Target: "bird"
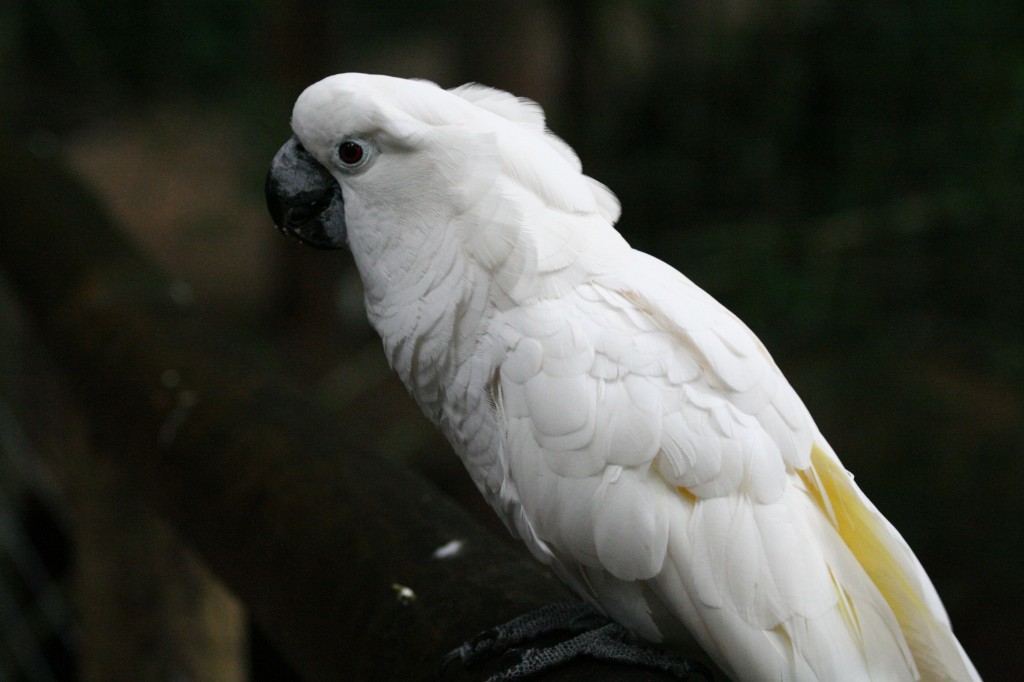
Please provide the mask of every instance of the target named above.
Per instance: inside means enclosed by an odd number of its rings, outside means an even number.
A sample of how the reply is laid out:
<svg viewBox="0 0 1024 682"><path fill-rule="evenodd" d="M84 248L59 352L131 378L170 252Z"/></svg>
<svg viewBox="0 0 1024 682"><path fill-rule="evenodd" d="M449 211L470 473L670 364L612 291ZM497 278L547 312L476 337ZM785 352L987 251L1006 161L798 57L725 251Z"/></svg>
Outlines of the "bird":
<svg viewBox="0 0 1024 682"><path fill-rule="evenodd" d="M938 593L908 544L856 484L763 344L739 318L672 266L632 247L616 229L621 204L606 186L585 174L574 150L548 129L542 107L530 100L474 82L447 90L430 81L345 72L313 83L296 99L291 118L292 136L275 155L265 183L269 210L278 229L316 248L349 248L362 281L367 318L381 338L388 361L420 408L448 439L481 494L515 536L583 600L637 637L675 651L698 650L717 669L733 680L980 680L977 671L954 634Z"/></svg>

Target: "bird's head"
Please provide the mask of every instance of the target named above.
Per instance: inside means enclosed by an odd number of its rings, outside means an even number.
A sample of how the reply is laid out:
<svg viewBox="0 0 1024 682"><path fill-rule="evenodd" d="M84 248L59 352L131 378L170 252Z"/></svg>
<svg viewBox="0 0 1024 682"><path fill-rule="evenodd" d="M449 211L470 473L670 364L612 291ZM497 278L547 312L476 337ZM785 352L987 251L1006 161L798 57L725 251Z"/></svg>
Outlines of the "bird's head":
<svg viewBox="0 0 1024 682"><path fill-rule="evenodd" d="M266 181L267 204L278 229L320 249L349 246L364 277L394 284L421 277L439 259L468 258L493 272L515 270L510 282L538 269L537 263L552 261L533 239L543 239L543 226L551 223L553 234L567 221L594 219L610 227L618 215L618 203L606 188L582 174L578 158L567 145L548 131L539 105L498 90L471 84L447 91L430 82L348 72L329 77L307 88L296 101L291 121L294 135L276 154ZM552 244L566 244L565 235L555 234Z"/></svg>
<svg viewBox="0 0 1024 682"><path fill-rule="evenodd" d="M387 209L388 205L405 213L418 208L430 198L427 191L433 176L429 167L431 140L425 122L407 114L399 105L404 101L430 102L448 93L426 82L360 74L343 74L327 78L307 88L296 101L292 117L293 136L279 149L272 162L265 186L269 211L279 230L312 246L333 250L347 245L360 216L376 221L396 218ZM447 121L458 120L457 109L448 102Z"/></svg>

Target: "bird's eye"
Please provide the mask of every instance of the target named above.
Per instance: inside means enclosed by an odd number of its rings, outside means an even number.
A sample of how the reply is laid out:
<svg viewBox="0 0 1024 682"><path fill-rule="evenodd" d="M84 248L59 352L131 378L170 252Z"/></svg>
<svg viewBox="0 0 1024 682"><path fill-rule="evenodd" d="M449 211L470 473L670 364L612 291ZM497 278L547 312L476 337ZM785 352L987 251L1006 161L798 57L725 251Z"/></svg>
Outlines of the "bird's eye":
<svg viewBox="0 0 1024 682"><path fill-rule="evenodd" d="M346 140L341 143L338 148L338 156L341 162L347 166L352 167L359 165L365 156L364 147L357 142L350 140Z"/></svg>

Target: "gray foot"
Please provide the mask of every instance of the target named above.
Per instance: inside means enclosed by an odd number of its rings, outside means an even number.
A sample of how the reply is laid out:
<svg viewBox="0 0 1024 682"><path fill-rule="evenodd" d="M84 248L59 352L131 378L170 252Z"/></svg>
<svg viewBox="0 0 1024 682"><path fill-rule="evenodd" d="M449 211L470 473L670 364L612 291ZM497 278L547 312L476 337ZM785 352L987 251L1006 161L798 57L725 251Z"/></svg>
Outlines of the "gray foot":
<svg viewBox="0 0 1024 682"><path fill-rule="evenodd" d="M582 602L558 602L512 620L507 623L487 630L448 654L444 661L445 669L456 660L468 665L496 654L511 662L502 670L486 682L511 682L523 679L583 656L630 665L666 671L682 680L713 680L713 675L705 666L697 662L673 658L647 648L630 632ZM553 645L544 647L529 646L515 648L521 644L558 632L569 632L572 637Z"/></svg>

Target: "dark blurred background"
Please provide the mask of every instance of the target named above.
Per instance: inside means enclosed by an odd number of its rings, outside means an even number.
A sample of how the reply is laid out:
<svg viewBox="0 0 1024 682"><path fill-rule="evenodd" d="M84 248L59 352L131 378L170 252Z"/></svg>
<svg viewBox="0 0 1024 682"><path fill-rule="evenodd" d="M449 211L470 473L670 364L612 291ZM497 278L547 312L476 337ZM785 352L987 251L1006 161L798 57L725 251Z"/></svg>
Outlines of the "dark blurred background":
<svg viewBox="0 0 1024 682"><path fill-rule="evenodd" d="M669 2L615 0L544 2L255 0L8 0L0 9L0 133L71 166L145 250L187 284L194 301L251 335L263 353L280 358L346 420L364 443L421 468L471 506L479 504L453 456L434 461L445 449L391 376L362 313L358 285L347 253L315 253L280 237L263 210L262 181L273 152L287 137L291 103L306 85L332 72L365 71L431 79L447 87L474 80L535 99L546 108L550 127L577 150L588 173L613 188L625 207L618 227L633 244L673 264L731 308L762 337L859 483L908 540L934 579L965 647L987 680L1023 680L1024 604L1024 187L1024 3L1009 0L845 3L832 0ZM83 557L74 547L74 508L36 467L12 420L0 410L0 539L0 636L0 679L72 679L83 633L61 599ZM286 679L259 653L239 669L252 679Z"/></svg>

